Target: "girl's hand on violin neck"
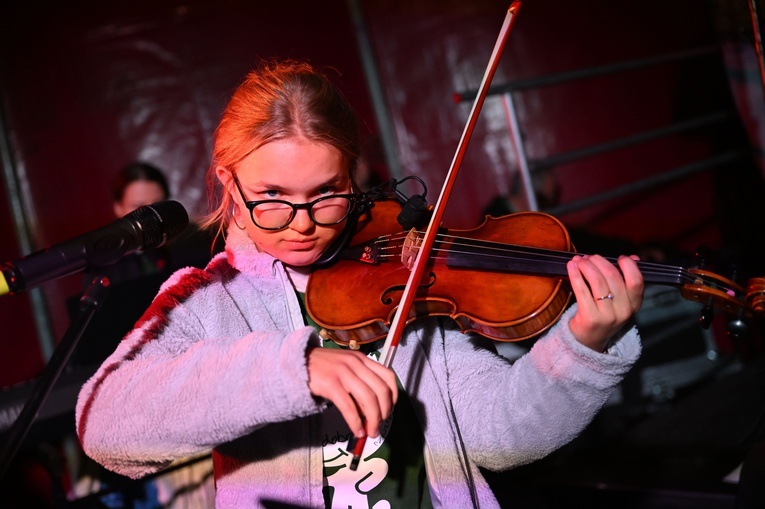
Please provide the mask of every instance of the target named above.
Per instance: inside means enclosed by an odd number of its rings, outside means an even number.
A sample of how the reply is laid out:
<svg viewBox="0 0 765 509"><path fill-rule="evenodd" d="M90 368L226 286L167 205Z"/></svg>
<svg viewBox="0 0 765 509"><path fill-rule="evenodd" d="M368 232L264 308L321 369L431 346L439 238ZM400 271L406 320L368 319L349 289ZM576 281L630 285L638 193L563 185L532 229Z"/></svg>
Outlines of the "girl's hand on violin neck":
<svg viewBox="0 0 765 509"><path fill-rule="evenodd" d="M325 398L333 403L338 408L350 429L358 438L379 436L379 425L392 411L398 396L398 391L395 374L392 370L356 351L316 347L308 352L308 362L309 388L314 396Z"/></svg>
<svg viewBox="0 0 765 509"><path fill-rule="evenodd" d="M613 336L637 311L642 303L644 285L642 275L636 263L638 256L621 256L618 260L618 268L600 255L576 256L568 262L567 268L571 286L578 304L578 310L569 323L570 329L579 342L599 352L603 352Z"/></svg>

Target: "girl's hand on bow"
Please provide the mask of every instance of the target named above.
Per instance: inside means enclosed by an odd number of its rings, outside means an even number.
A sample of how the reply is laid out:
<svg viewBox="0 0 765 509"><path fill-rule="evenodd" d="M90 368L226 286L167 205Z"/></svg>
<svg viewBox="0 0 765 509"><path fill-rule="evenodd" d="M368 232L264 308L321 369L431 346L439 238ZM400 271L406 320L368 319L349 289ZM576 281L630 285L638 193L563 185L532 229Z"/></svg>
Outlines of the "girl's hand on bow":
<svg viewBox="0 0 765 509"><path fill-rule="evenodd" d="M309 388L312 394L330 401L338 408L350 429L357 438L379 436L379 424L390 415L397 399L398 393L395 373L374 360L357 351L315 347L308 354L308 362Z"/></svg>
<svg viewBox="0 0 765 509"><path fill-rule="evenodd" d="M637 256L621 256L618 260L618 268L600 255L576 256L568 262L567 267L570 283L578 305L578 310L569 323L570 329L579 342L599 352L604 352L611 338L637 311L642 303L644 285L642 275L636 264Z"/></svg>

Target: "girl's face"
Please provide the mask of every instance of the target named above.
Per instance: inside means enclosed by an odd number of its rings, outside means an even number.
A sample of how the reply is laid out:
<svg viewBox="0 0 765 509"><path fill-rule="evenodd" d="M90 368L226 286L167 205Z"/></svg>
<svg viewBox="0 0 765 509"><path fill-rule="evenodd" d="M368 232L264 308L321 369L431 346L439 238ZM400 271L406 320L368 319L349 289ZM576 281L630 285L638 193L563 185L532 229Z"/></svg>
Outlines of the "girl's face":
<svg viewBox="0 0 765 509"><path fill-rule="evenodd" d="M328 195L351 193L351 182L347 161L339 150L329 144L310 141L300 138L291 138L267 143L249 154L241 163L236 173L245 197L250 201L274 199L283 200L296 204L304 204ZM237 206L234 212L238 226L244 226L249 236L261 250L292 266L305 266L313 264L344 228L345 222L330 226L319 226L312 221L306 209L299 209L291 223L281 230L263 230L254 224L229 173L220 168L218 177L222 177Z"/></svg>

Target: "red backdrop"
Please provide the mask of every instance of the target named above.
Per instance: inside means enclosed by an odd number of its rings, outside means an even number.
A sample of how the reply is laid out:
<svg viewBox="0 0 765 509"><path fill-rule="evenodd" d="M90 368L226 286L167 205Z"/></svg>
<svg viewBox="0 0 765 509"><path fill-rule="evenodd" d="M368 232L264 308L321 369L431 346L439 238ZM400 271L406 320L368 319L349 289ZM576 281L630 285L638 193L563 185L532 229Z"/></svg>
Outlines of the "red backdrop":
<svg viewBox="0 0 765 509"><path fill-rule="evenodd" d="M367 88L354 24L345 1L267 3L226 0L101 2L88 0L74 4L5 2L0 9L0 70L3 81L2 97L13 146L12 155L29 212L34 243L38 249L112 221L108 189L115 170L136 158L150 161L169 172L172 193L195 217L206 210L204 176L209 160L211 135L225 101L244 73L261 57L296 57L339 69L338 81L369 126L371 164L381 171L377 122ZM381 85L383 106L392 126L393 146L403 174L423 177L434 199L454 154L470 104L452 102L453 94L477 88L509 2L441 0L410 2L367 0L359 4ZM514 97L528 157L536 160L658 128L700 115L733 108L721 55L713 55L514 92ZM546 0L523 3L494 82L500 84L719 44L710 6L691 0L678 0L650 10L644 4L594 0L586 3ZM567 225L641 244L653 241L688 253L699 243L736 253L754 251L748 232L762 220L761 178L753 178L745 157L737 164L700 172L667 185L560 215ZM552 168L564 204L651 177L734 148L742 140L735 122L696 130ZM507 193L518 167L500 98L492 96L486 103L446 216L451 227L475 226L493 197ZM26 295L0 300L0 319L5 325L0 342L0 387L35 375L43 367ZM68 324L63 299L79 290L79 276L44 285L55 338L60 338ZM20 256L7 201L1 196L0 261ZM754 207L754 213L744 213L743 205Z"/></svg>

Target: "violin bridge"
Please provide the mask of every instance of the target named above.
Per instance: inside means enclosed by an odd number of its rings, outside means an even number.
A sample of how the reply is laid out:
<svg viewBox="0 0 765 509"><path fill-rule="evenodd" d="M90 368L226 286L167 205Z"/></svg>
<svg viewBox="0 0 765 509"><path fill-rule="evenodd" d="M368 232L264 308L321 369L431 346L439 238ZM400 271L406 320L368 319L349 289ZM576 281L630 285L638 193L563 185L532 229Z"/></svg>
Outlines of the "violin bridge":
<svg viewBox="0 0 765 509"><path fill-rule="evenodd" d="M415 228L412 228L408 233L404 241L401 256L401 262L408 270L412 270L418 253L420 252L420 248L422 244L422 237L417 232Z"/></svg>

